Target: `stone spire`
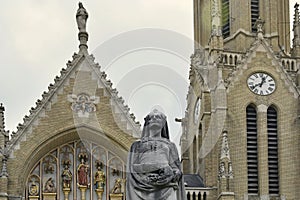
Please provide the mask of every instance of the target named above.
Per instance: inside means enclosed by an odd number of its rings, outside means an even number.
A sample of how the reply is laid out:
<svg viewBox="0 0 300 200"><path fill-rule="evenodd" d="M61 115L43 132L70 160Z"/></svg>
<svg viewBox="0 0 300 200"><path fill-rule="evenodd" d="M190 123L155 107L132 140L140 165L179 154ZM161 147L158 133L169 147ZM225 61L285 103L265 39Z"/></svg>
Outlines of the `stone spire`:
<svg viewBox="0 0 300 200"><path fill-rule="evenodd" d="M231 162L230 159L230 153L228 141L227 131L225 130L223 131L222 140L221 154L220 158L221 162L228 161L226 162Z"/></svg>
<svg viewBox="0 0 300 200"><path fill-rule="evenodd" d="M211 36L209 42L209 46L210 50L209 50L212 60L216 60L220 55L223 52L224 44L222 32L221 17L221 8L219 0L211 0L212 5L211 6L211 27L212 25Z"/></svg>
<svg viewBox="0 0 300 200"><path fill-rule="evenodd" d="M87 53L88 46L87 44L88 38L88 34L86 30L86 26L88 17L88 14L86 10L81 2L79 2L79 7L76 14L76 20L79 31L78 36L78 38L80 42L79 49L80 49L79 53L83 53L83 52Z"/></svg>
<svg viewBox="0 0 300 200"><path fill-rule="evenodd" d="M216 36L220 36L222 35L221 18L221 12L219 4L219 0L212 0L212 7L211 12L212 20L211 18L212 28L212 35Z"/></svg>
<svg viewBox="0 0 300 200"><path fill-rule="evenodd" d="M219 187L218 187L220 198L218 199L234 200L233 185L233 174L232 163L231 163L229 147L228 140L227 132L228 131L224 130L222 136L222 141L220 158L219 169Z"/></svg>
<svg viewBox="0 0 300 200"><path fill-rule="evenodd" d="M293 45L291 54L292 54L293 57L300 57L300 27L299 10L299 5L297 2L294 7L295 9L294 17L293 28L294 36L292 42L293 40Z"/></svg>

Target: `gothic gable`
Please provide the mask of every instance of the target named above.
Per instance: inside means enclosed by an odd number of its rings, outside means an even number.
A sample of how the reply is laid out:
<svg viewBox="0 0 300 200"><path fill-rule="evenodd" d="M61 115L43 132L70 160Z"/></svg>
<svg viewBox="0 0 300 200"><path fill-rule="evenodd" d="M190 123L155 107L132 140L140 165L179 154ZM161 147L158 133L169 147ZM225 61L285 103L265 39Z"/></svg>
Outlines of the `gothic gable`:
<svg viewBox="0 0 300 200"><path fill-rule="evenodd" d="M296 98L299 96L300 92L295 83L285 69L280 60L275 54L271 47L268 43L264 38L257 38L251 46L245 55L238 64L236 68L229 76L225 81L227 84L228 89L228 93L236 86L236 82L242 77L246 75L244 74L247 70L251 70L252 66L257 66L256 70L265 71L269 70L273 71L279 75L281 80L284 82L285 86L290 93ZM269 63L259 64L262 60L262 58L267 58L267 62Z"/></svg>
<svg viewBox="0 0 300 200"><path fill-rule="evenodd" d="M92 147L104 149L107 155L111 155L121 163L121 166L119 178L125 178L123 173L127 157L127 153L133 141L140 137L140 123L136 122L133 114L129 112L128 106L124 104L124 100L118 95L118 91L112 87L112 82L107 79L106 73L100 70L100 65L94 62L94 57L88 53L87 46L88 35L85 29L85 25L80 20L79 27L79 42L80 40L79 52L74 54L72 60L67 62L67 67L60 71L60 75L55 77L54 83L49 85L48 90L42 94L42 99L36 101L36 106L30 109L30 115L24 117L23 123L18 125L16 132L12 133L11 138L7 143L5 150L5 155L8 159L6 168L7 170L9 183L7 193L13 196L42 196L41 189L53 180L57 187L60 186L56 175L47 178L52 178L49 182L38 172L43 164L43 159L50 158L56 160L55 169L63 170L64 166L72 166L74 170L78 165L87 163L96 170L94 160L85 158L83 163L78 157L68 164L62 160L58 160L60 155L64 155L59 151L64 145L73 144L72 151L76 151L76 144L85 141L89 146L85 148L81 148L82 151L90 151L86 154L91 158L93 156ZM106 166L110 161L108 157L101 163ZM117 178L113 175L109 181L113 181ZM106 188L110 189L114 182L107 182L111 185ZM39 189L39 193L35 195L35 189ZM46 177L52 173L45 172ZM80 3L79 9L84 9ZM57 175L63 171L56 171ZM107 196L110 191L105 191ZM76 182L74 182L73 188L76 186ZM63 193L60 189L61 198ZM76 177L73 170L74 179ZM73 153L74 157L78 154Z"/></svg>

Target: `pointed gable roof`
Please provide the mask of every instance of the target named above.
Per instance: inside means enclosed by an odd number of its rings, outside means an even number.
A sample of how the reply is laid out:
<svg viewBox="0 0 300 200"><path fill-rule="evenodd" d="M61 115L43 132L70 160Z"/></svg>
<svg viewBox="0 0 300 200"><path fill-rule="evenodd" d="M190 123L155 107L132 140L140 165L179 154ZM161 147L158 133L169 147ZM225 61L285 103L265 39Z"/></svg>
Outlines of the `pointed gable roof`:
<svg viewBox="0 0 300 200"><path fill-rule="evenodd" d="M256 39L243 57L237 66L236 70L231 73L226 81L228 89L229 90L233 87L235 83L243 73L246 70L251 66L249 65L256 56L257 51L258 52L262 52L266 53L267 57L271 59L272 61L272 65L276 70L278 72L281 74L281 78L285 83L286 86L289 90L293 94L295 98L298 98L300 94L300 91L295 84L287 72L282 65L280 58L276 57L276 55L272 48L266 39L263 37L262 32L259 32L257 37Z"/></svg>
<svg viewBox="0 0 300 200"><path fill-rule="evenodd" d="M11 139L8 143L8 149L10 153L15 149L19 149L20 142L26 140L26 136L31 134L34 128L38 126L40 121L48 117L46 113L51 111L60 101L64 101L64 105L70 105L66 108L72 113L75 126L79 126L83 125L91 127L98 127L98 130L111 133L110 137L113 137L121 143L124 142L123 146L129 146L124 143L132 141L136 138L140 137L141 132L140 123L136 121L134 114L129 112L130 110L128 106L124 104L123 98L118 95L117 89L112 87L112 82L107 77L106 73L102 71L100 65L94 62L94 56L89 54L87 50L88 33L78 23L79 32L78 36L80 43L78 53L74 53L72 60L67 62L67 67L62 69L59 76L56 76L53 83L48 86L48 91L43 91L42 98L36 101L36 106L31 108L29 111L29 116L26 115L23 119L23 123L20 123L17 127L17 131L12 133ZM103 103L105 99L105 106L111 108L111 112L107 112L105 117L100 116L101 110L97 104L101 104L102 100L98 94L100 90L103 95ZM98 125L89 122L85 119L90 118L89 113L95 113ZM101 122L108 124L109 122L103 118L113 119L117 126L115 128L112 123L107 126L102 126ZM114 128L120 129L124 134L120 139L120 134L114 136ZM62 120L57 112L57 121ZM66 90L72 91L65 95L64 92ZM66 129L71 128L66 125Z"/></svg>

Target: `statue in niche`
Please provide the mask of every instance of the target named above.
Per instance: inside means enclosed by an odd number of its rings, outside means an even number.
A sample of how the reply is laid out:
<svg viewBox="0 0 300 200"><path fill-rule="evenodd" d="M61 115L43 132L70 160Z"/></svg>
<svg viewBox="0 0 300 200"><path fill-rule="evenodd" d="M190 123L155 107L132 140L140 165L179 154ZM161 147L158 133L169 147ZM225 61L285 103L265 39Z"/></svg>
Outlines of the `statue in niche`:
<svg viewBox="0 0 300 200"><path fill-rule="evenodd" d="M115 180L115 184L111 192L113 194L121 194L121 186L122 188L121 183L121 179L119 178Z"/></svg>
<svg viewBox="0 0 300 200"><path fill-rule="evenodd" d="M76 14L76 19L79 31L82 32L86 32L86 24L88 16L88 14L85 8L84 8L82 3L80 1L79 3L79 7Z"/></svg>
<svg viewBox="0 0 300 200"><path fill-rule="evenodd" d="M72 174L69 168L70 164L69 161L65 161L64 164L64 169L61 176L62 176L62 185L63 189L71 189L72 175Z"/></svg>
<svg viewBox="0 0 300 200"><path fill-rule="evenodd" d="M55 183L54 185L54 180L50 177L46 182L44 188L44 192L47 193L54 193L56 192Z"/></svg>
<svg viewBox="0 0 300 200"><path fill-rule="evenodd" d="M97 162L97 170L94 177L94 184L97 190L98 189L104 189L105 184L106 180L105 174L103 170L102 172L102 165L103 167L102 163L98 162L100 163Z"/></svg>
<svg viewBox="0 0 300 200"><path fill-rule="evenodd" d="M87 158L87 157L86 153L81 153L80 152L79 157L81 161L81 162L78 167L77 170L78 183L76 183L80 186L89 186L88 176L89 174L89 166L85 164L85 162Z"/></svg>
<svg viewBox="0 0 300 200"><path fill-rule="evenodd" d="M157 110L154 110L146 116L141 140L133 143L128 156L127 171L126 194L126 199L143 200L145 199L150 200L184 200L186 199L182 177L181 166L177 149L174 143L171 142L169 138L169 134L166 116Z"/></svg>

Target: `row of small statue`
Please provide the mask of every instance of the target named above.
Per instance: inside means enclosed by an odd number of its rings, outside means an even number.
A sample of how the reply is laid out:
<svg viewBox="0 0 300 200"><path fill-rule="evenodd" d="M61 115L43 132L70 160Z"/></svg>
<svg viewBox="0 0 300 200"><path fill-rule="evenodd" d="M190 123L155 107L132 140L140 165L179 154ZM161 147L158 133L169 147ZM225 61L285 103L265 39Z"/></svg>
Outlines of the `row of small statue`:
<svg viewBox="0 0 300 200"><path fill-rule="evenodd" d="M84 186L89 187L90 184L88 180L89 174L89 166L85 164L84 160L82 160L77 169L78 177L78 186ZM101 165L97 165L97 170L94 176L94 184L97 190L98 189L103 189L105 185L106 179L105 174L101 169ZM61 176L62 176L62 185L63 189L71 189L72 175L71 170L70 172L69 166L70 165L66 164L64 165L64 169Z"/></svg>
<svg viewBox="0 0 300 200"><path fill-rule="evenodd" d="M87 168L88 166L84 164L80 164L78 168L78 186L84 186L88 187L90 183L88 181L88 173ZM96 172L94 176L94 181L95 189L97 190L102 189L104 190L106 180L105 173L102 171L100 166L98 166L98 170ZM72 180L72 174L70 170L69 169L68 165L65 165L65 167L62 173L62 186L63 190L71 190ZM45 183L44 188L44 193L55 193L56 191L54 180L50 177ZM121 192L121 184L122 180L120 178L116 179L115 184L112 190L111 189L111 193L116 194L122 193ZM39 193L39 189L38 185L34 182L32 182L29 188L29 194L32 196L37 196Z"/></svg>

